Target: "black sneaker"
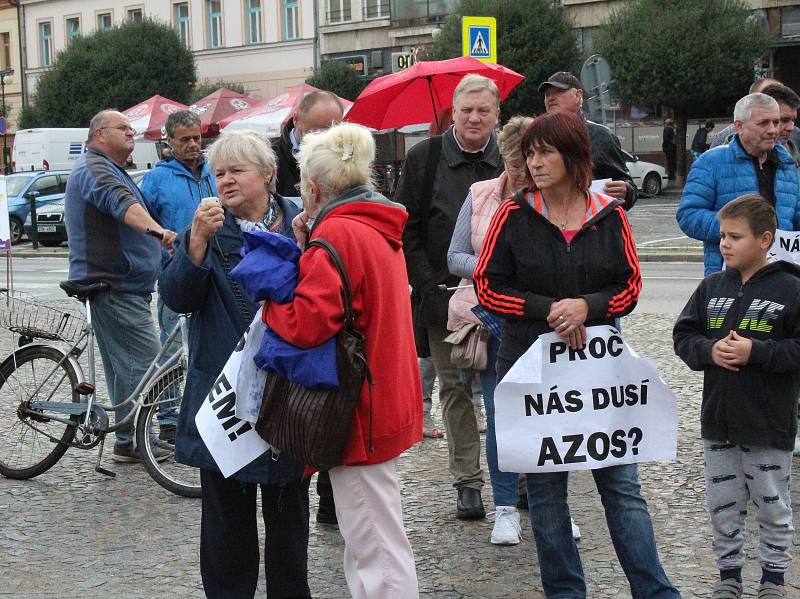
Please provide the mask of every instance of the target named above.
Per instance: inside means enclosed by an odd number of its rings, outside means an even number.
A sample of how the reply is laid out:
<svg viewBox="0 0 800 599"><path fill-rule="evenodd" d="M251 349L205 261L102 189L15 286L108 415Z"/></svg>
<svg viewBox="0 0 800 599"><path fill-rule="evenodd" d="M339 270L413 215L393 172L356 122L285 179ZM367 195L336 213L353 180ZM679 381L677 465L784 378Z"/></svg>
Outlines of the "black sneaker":
<svg viewBox="0 0 800 599"><path fill-rule="evenodd" d="M319 523L338 526L338 521L335 510L335 503L333 497L326 497L320 496L318 509L316 517L316 521Z"/></svg>
<svg viewBox="0 0 800 599"><path fill-rule="evenodd" d="M164 441L174 446L176 437L176 428L177 428L175 424L162 424L160 427L159 436L159 440Z"/></svg>
<svg viewBox="0 0 800 599"><path fill-rule="evenodd" d="M113 451L111 458L113 462L120 463L136 463L141 461L139 451L134 449L132 445L115 445ZM162 462L172 456L173 452L154 445L152 449L155 458L157 462Z"/></svg>

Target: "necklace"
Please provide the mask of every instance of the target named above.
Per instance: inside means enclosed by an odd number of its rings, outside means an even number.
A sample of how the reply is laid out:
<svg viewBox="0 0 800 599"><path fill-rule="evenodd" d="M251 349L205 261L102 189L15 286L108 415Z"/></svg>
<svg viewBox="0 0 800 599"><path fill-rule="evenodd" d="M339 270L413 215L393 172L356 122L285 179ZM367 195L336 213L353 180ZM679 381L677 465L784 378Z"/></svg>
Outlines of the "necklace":
<svg viewBox="0 0 800 599"><path fill-rule="evenodd" d="M559 227L561 231L566 231L572 206L568 204L566 205L564 213L560 219L555 216L554 212L551 208L549 204L545 201L548 206L548 216L552 215L552 221L555 221L554 224L560 223Z"/></svg>

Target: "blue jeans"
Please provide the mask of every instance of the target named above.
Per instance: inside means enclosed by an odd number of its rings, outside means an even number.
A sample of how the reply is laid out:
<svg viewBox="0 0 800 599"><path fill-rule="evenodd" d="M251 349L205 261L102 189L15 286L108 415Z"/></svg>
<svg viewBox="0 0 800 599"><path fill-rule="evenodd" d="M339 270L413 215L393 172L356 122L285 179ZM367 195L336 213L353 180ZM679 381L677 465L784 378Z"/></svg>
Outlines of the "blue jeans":
<svg viewBox="0 0 800 599"><path fill-rule="evenodd" d="M665 599L680 598L680 594L669 581L660 563L651 521L645 500L641 497L636 464L591 470L602 501L610 534L617 556L629 582L633 599ZM587 595L579 552L571 531L570 513L567 501L568 472L527 474L527 486L532 526L538 553L543 587L548 599L584 599Z"/></svg>
<svg viewBox="0 0 800 599"><path fill-rule="evenodd" d="M130 396L159 351L159 343L154 322L150 310L151 293L142 294L117 292L112 291L99 294L91 301L91 313L98 346L103 364L108 392L112 405L118 406ZM116 446L129 446L133 440L133 423L132 421L116 432ZM131 412L132 403L115 410L116 418L115 422L119 422Z"/></svg>
<svg viewBox="0 0 800 599"><path fill-rule="evenodd" d="M159 341L162 347L164 345L173 329L178 325L180 315L167 307L159 294L157 301L157 314L160 333ZM163 425L177 425L177 411L175 407L180 397L180 391L176 388L173 393L176 397L176 402L161 404L158 415L159 422ZM174 354L180 351L182 338L179 332L177 336L163 357L160 363L164 362Z"/></svg>
<svg viewBox="0 0 800 599"><path fill-rule="evenodd" d="M495 365L500 341L490 334L488 344L488 357L486 370L480 373L480 378L487 421L486 446L486 456L495 506L515 506L519 499L519 493L518 474L514 473L501 472L498 467L497 446L495 423L494 391L498 381Z"/></svg>

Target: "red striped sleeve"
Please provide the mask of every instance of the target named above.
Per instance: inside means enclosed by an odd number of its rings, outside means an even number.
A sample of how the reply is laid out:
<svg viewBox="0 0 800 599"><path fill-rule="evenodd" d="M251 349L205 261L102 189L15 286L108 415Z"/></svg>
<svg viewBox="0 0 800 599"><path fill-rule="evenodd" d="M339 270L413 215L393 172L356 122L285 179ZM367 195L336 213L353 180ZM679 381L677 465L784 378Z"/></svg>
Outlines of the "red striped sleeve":
<svg viewBox="0 0 800 599"><path fill-rule="evenodd" d="M474 275L474 279L476 292L482 304L497 312L520 316L524 316L525 310L525 299L497 293L489 288L488 279L484 276L485 270L496 247L497 240L501 231L505 225L511 212L520 208L518 204L512 200L508 200L500 206L492 221L486 234Z"/></svg>
<svg viewBox="0 0 800 599"><path fill-rule="evenodd" d="M631 269L631 273L627 281L626 287L610 299L608 307L607 317L611 317L623 312L629 308L637 302L642 285L640 268L636 252L635 243L627 218L622 207L618 206L615 210L617 211L621 221L621 232L623 241L625 257L627 262Z"/></svg>

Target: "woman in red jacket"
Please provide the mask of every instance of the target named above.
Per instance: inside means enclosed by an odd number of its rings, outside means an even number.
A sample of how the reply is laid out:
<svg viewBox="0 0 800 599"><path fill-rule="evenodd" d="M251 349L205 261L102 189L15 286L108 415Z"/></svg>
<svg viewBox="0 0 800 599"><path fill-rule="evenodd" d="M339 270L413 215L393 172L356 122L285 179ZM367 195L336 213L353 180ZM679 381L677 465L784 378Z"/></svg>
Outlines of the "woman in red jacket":
<svg viewBox="0 0 800 599"><path fill-rule="evenodd" d="M305 135L298 157L302 195L310 238L323 238L335 246L350 280L357 327L365 337L367 361L375 384L364 384L345 450L343 465L330 470L340 530L345 541L344 565L348 586L353 598L410 598L419 595L413 553L404 531L400 492L396 469L398 455L422 439L422 411L421 392L413 334L407 279L401 239L407 215L403 207L390 201L371 189L371 167L376 147L369 132L358 125L342 124L323 132ZM264 308L264 321L282 338L302 348L317 346L342 330L344 313L341 279L327 252L317 247L304 252L299 264L299 278L293 301L285 304L269 303Z"/></svg>

